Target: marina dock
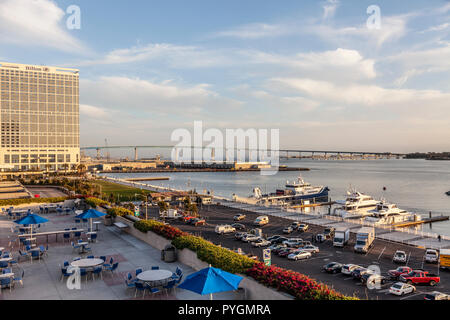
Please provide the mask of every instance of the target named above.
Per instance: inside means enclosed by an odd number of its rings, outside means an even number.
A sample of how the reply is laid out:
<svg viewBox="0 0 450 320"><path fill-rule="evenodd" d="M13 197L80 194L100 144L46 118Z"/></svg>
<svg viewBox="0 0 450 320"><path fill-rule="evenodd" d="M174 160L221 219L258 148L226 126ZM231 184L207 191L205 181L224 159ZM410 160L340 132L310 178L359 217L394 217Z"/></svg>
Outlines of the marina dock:
<svg viewBox="0 0 450 320"><path fill-rule="evenodd" d="M449 216L440 215L442 216L438 216L424 219L423 220L415 221L400 223L395 224L394 227L399 228L415 226L423 224L431 223L436 222L445 221L449 220Z"/></svg>

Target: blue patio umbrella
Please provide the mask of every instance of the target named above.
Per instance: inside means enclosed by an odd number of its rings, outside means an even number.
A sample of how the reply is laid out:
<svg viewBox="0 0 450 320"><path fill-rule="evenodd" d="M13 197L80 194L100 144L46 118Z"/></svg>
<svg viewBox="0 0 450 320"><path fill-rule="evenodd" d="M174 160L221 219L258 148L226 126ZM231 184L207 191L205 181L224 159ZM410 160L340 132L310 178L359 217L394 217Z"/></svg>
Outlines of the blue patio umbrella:
<svg viewBox="0 0 450 320"><path fill-rule="evenodd" d="M28 215L18 220L14 221L16 223L22 225L31 225L30 238L31 240L32 236L32 232L33 232L32 226L35 225L48 222L49 220L38 215L31 213L28 214Z"/></svg>
<svg viewBox="0 0 450 320"><path fill-rule="evenodd" d="M77 218L84 219L90 219L90 223L91 229L92 231L92 219L97 218L99 218L105 216L106 214L97 210L94 209L90 209L76 216Z"/></svg>
<svg viewBox="0 0 450 320"><path fill-rule="evenodd" d="M210 294L210 298L212 299L212 294L215 293L236 290L243 278L243 277L229 273L218 268L214 268L210 266L195 273L188 276L184 282L177 287L180 288L192 291L202 295Z"/></svg>

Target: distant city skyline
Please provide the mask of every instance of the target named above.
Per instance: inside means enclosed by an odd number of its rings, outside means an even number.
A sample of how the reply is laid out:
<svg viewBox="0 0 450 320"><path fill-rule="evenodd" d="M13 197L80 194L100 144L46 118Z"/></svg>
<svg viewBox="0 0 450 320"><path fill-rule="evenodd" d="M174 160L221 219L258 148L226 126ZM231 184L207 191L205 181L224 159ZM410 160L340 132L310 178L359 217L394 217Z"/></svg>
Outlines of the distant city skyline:
<svg viewBox="0 0 450 320"><path fill-rule="evenodd" d="M384 152L449 151L450 145L450 1L356 1L334 0L312 1L206 1L104 1L0 0L0 61L39 65L55 65L80 70L80 146L104 145L107 138L109 145L172 145L170 134L176 128L191 129L195 120L201 120L208 128L280 128L280 148L290 148ZM80 8L80 29L68 29L66 23L71 14L65 10L73 4ZM366 23L372 14L366 11L371 4L380 8L380 29L371 28Z"/></svg>

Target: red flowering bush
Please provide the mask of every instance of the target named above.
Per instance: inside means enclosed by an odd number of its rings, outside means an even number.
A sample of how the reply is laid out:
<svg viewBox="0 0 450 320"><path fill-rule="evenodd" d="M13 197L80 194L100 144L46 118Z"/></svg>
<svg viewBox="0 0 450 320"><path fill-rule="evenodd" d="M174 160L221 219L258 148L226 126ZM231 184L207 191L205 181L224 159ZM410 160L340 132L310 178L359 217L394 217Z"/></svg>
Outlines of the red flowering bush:
<svg viewBox="0 0 450 320"><path fill-rule="evenodd" d="M246 271L245 273L259 282L264 285L287 293L293 296L297 299L304 300L352 300L358 298L349 297L337 292L326 285L297 272L273 266L268 267L261 263L258 263Z"/></svg>

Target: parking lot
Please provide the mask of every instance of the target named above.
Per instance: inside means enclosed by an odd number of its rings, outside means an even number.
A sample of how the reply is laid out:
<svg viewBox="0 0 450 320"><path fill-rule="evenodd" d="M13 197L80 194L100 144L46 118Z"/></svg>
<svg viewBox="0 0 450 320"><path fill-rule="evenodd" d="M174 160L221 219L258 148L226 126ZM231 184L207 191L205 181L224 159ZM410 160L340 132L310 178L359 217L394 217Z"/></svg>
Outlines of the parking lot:
<svg viewBox="0 0 450 320"><path fill-rule="evenodd" d="M349 243L343 248L335 248L329 239L323 243L312 243L320 248L320 252L312 255L311 259L294 261L272 254L272 261L273 265L300 272L328 285L341 292L348 295L355 295L361 298L382 300L389 299L411 299L418 300L423 299L426 292L438 291L450 294L449 282L450 278L450 272L439 270L436 264L428 264L423 262L424 250L410 246L378 239L375 240L374 245L367 254L358 254L353 252L353 247L355 240L355 234L351 233ZM334 261L346 264L351 263L366 267L370 265L377 265L385 276L388 270L395 269L399 266L391 261L396 250L404 250L409 257L408 266L414 269L422 269L441 276L441 282L434 287L417 284L415 293L399 297L389 294L389 287L396 281L389 281L378 289L369 290L366 286L351 277L340 273L336 274L328 274L322 271L322 267L326 264ZM248 230L254 229L253 220L262 214L241 211L237 209L216 205L202 207L198 215L206 219L206 226L192 226L179 221L170 221L171 224L181 229L198 235L214 243L233 250L241 248L244 253L251 253L259 257L262 262L262 248L255 248L249 243L235 240L234 233L222 235L216 234L214 230L216 225L234 223L233 216L244 212L246 218L238 223L244 224ZM270 222L261 228L265 237L269 237L273 235L283 235L282 230L293 221L282 218L269 216ZM299 237L311 242L313 234L323 233L324 227L309 224L309 231L302 233L296 231L285 237ZM157 215L158 209L151 210L153 217Z"/></svg>

